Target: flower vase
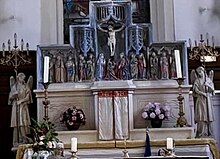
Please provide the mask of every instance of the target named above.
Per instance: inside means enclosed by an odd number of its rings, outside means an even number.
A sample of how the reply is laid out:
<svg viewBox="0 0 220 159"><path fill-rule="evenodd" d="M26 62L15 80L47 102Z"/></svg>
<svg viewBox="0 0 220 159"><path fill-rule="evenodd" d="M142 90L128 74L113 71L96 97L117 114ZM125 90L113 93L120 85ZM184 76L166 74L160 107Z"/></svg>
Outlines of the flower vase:
<svg viewBox="0 0 220 159"><path fill-rule="evenodd" d="M72 131L73 130L78 130L80 126L80 124L76 124L72 125L66 124L68 130Z"/></svg>
<svg viewBox="0 0 220 159"><path fill-rule="evenodd" d="M44 150L45 151L38 151L38 155L37 159L47 159L49 157L50 153L48 151Z"/></svg>
<svg viewBox="0 0 220 159"><path fill-rule="evenodd" d="M151 123L152 128L161 128L162 124L162 120L158 119L153 119L152 118Z"/></svg>

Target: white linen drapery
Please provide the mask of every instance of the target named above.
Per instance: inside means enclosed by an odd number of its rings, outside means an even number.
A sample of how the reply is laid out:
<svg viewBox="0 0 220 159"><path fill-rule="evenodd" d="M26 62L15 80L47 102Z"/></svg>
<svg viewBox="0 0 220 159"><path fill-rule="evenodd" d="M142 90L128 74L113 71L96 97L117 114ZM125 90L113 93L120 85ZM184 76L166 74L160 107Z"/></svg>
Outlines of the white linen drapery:
<svg viewBox="0 0 220 159"><path fill-rule="evenodd" d="M127 136L128 134L128 95L127 91L100 91L99 93L98 108L98 115L99 122L98 120L99 128L99 139L102 140L108 140L121 139L125 138L122 136Z"/></svg>

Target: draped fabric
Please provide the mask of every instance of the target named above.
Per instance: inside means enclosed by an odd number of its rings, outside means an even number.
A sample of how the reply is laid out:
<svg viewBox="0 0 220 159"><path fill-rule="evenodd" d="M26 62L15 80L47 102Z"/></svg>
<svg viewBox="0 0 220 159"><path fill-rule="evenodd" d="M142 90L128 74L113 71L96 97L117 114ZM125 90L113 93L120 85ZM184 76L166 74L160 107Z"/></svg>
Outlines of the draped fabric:
<svg viewBox="0 0 220 159"><path fill-rule="evenodd" d="M122 136L128 136L128 106L127 91L101 91L100 93L99 91L98 110L98 115L99 122L98 120L99 134L99 139L102 140L106 140L121 139L125 138Z"/></svg>
<svg viewBox="0 0 220 159"><path fill-rule="evenodd" d="M103 98L99 98L99 122L98 120L99 126L99 139L104 140L112 140L113 138L113 115L112 98L110 97L107 97Z"/></svg>
<svg viewBox="0 0 220 159"><path fill-rule="evenodd" d="M115 110L114 108L115 122L115 139L123 139L123 135L128 135L128 102L127 97L115 97L114 100L114 106Z"/></svg>

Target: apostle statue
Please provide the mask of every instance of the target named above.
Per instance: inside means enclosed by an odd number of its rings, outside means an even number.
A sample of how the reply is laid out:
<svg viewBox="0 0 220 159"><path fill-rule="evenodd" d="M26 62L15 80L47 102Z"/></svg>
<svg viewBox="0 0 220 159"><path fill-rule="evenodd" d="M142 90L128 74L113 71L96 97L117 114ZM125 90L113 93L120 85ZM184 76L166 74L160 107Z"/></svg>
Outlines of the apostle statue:
<svg viewBox="0 0 220 159"><path fill-rule="evenodd" d="M13 145L16 147L18 143L26 143L26 135L31 133L30 132L30 127L31 123L29 113L29 104L33 102L32 99L32 95L31 91L33 83L33 78L31 75L28 79L27 84L25 81L25 77L26 77L24 73L19 73L16 78L16 81L12 75L10 78L10 86L11 90L9 94L8 104L13 106L12 107L11 122L11 127L14 128L13 133Z"/></svg>
<svg viewBox="0 0 220 159"><path fill-rule="evenodd" d="M130 79L129 65L128 65L129 63L124 52L121 52L119 56L119 60L117 62L117 78L122 80L126 80Z"/></svg>
<svg viewBox="0 0 220 159"><path fill-rule="evenodd" d="M73 56L68 56L68 58L65 65L66 67L67 78L67 82L75 82L76 70L75 63L72 57Z"/></svg>
<svg viewBox="0 0 220 159"><path fill-rule="evenodd" d="M140 79L144 79L146 75L146 63L145 58L143 53L140 53L138 56L138 78Z"/></svg>
<svg viewBox="0 0 220 159"><path fill-rule="evenodd" d="M59 54L56 58L55 65L55 79L56 83L61 83L65 82L65 73L66 75L65 71L65 67L63 59Z"/></svg>
<svg viewBox="0 0 220 159"><path fill-rule="evenodd" d="M160 59L160 65L161 75L161 79L168 79L169 77L169 66L168 59L166 55L166 53L167 52L163 51Z"/></svg>
<svg viewBox="0 0 220 159"><path fill-rule="evenodd" d="M95 54L91 53L89 54L88 55L88 59L86 61L86 79L89 80L93 81L95 78L95 62L94 55Z"/></svg>
<svg viewBox="0 0 220 159"><path fill-rule="evenodd" d="M155 52L152 52L151 56L150 57L150 78L154 80L158 79L158 73L159 67L158 58Z"/></svg>
<svg viewBox="0 0 220 159"><path fill-rule="evenodd" d="M103 53L100 53L97 60L96 65L96 79L99 81L104 79L105 75L105 73L106 61Z"/></svg>
<svg viewBox="0 0 220 159"><path fill-rule="evenodd" d="M78 74L79 80L80 82L86 79L86 63L85 56L82 54L79 55L78 70L78 72L79 76Z"/></svg>
<svg viewBox="0 0 220 159"><path fill-rule="evenodd" d="M130 62L129 60L130 64L130 69L131 79L137 79L138 77L138 60L135 54L136 53L131 53L130 56Z"/></svg>

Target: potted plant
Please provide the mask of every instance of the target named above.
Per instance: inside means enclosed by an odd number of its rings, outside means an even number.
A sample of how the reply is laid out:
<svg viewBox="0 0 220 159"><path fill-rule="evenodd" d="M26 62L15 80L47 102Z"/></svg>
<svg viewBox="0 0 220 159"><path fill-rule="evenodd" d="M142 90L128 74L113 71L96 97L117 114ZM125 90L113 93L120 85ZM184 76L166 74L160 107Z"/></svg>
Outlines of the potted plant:
<svg viewBox="0 0 220 159"><path fill-rule="evenodd" d="M37 153L38 156L44 156L44 158L48 157L50 154L54 155L56 148L56 146L59 141L58 137L57 139L58 134L55 131L55 126L52 122L45 120L38 122L34 120L33 121L33 126L31 126L31 130L33 138L33 141L32 148L35 155Z"/></svg>

